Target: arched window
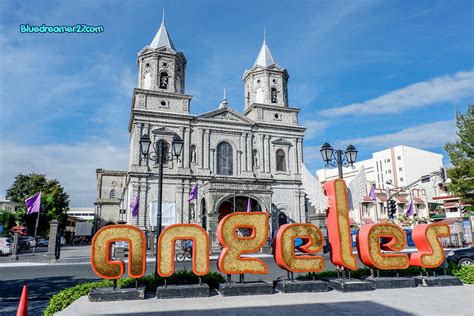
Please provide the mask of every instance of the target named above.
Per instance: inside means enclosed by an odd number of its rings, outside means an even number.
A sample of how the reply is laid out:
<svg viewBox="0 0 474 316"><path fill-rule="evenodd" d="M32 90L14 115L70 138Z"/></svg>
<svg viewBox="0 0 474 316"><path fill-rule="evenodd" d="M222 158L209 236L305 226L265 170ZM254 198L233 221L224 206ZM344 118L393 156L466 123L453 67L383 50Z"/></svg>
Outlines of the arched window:
<svg viewBox="0 0 474 316"><path fill-rule="evenodd" d="M145 74L144 83L144 89L151 89L152 81L152 77L150 72L148 72Z"/></svg>
<svg viewBox="0 0 474 316"><path fill-rule="evenodd" d="M217 147L217 174L220 175L232 175L233 173L233 152L232 147L229 143L225 142L221 142Z"/></svg>
<svg viewBox="0 0 474 316"><path fill-rule="evenodd" d="M257 89L256 94L256 103L264 103L264 92L262 88L258 88L260 89Z"/></svg>
<svg viewBox="0 0 474 316"><path fill-rule="evenodd" d="M286 164L285 157L285 153L282 149L278 149L276 153L276 170L279 171L286 171Z"/></svg>
<svg viewBox="0 0 474 316"><path fill-rule="evenodd" d="M116 190L114 189L113 188L110 192L110 198L116 198Z"/></svg>
<svg viewBox="0 0 474 316"><path fill-rule="evenodd" d="M158 143L158 149L159 151L161 147L161 143L163 143L164 155L161 157L165 158L163 159L163 163L168 163L168 157L169 149L170 147L168 142L164 140L159 140ZM159 161L156 161L156 165L158 162Z"/></svg>
<svg viewBox="0 0 474 316"><path fill-rule="evenodd" d="M272 88L271 89L271 103L277 103L277 93L278 93L276 88L274 87Z"/></svg>
<svg viewBox="0 0 474 316"><path fill-rule="evenodd" d="M166 72L162 72L161 74L160 72L160 80L159 87L162 89L167 89L168 87L168 79L169 81L168 74Z"/></svg>

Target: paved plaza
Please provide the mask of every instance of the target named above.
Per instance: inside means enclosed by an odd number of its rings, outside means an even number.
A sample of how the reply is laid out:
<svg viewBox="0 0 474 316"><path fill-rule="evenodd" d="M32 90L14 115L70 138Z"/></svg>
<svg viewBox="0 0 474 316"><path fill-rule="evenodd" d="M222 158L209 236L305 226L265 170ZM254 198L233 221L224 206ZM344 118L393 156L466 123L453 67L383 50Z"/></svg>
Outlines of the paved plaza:
<svg viewBox="0 0 474 316"><path fill-rule="evenodd" d="M230 297L222 297L217 295L206 298L157 300L156 298L148 298L142 301L128 301L104 303L91 303L86 296L82 297L58 315L167 315L269 315L273 316L280 315L394 315L472 315L474 311L474 285L465 285L461 287L415 288L378 290L371 292L362 292L342 293L334 291L317 293L283 294L281 293L270 295Z"/></svg>

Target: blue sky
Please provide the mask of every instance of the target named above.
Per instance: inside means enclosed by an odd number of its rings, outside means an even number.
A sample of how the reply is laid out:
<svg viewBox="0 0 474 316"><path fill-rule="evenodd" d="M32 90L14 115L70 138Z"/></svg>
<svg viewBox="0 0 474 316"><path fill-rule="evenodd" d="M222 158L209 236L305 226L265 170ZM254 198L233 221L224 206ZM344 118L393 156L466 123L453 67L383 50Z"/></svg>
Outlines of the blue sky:
<svg viewBox="0 0 474 316"><path fill-rule="evenodd" d="M372 152L401 144L443 153L442 144L455 138L455 111L464 111L474 98L474 5L472 1L275 1L97 1L65 2L48 1L0 1L0 144L0 197L8 187L16 174L34 171L59 179L71 195L72 206L92 206L95 196L95 168L126 169L128 157L128 121L132 90L136 83L136 53L152 41L161 22L162 8L166 9L166 24L176 48L187 56L186 93L193 95L191 109L194 115L217 108L226 87L230 106L240 111L243 107L243 87L241 78L244 70L252 66L262 42L263 30L267 31L267 42L276 61L290 72L289 99L291 106L301 108L300 121L307 129L304 145L305 161L312 170L322 167L319 149L325 140L342 149L352 142L359 150L361 159L369 158ZM78 23L104 26L105 32L98 34L20 34L19 25L26 23L33 25L74 25Z"/></svg>

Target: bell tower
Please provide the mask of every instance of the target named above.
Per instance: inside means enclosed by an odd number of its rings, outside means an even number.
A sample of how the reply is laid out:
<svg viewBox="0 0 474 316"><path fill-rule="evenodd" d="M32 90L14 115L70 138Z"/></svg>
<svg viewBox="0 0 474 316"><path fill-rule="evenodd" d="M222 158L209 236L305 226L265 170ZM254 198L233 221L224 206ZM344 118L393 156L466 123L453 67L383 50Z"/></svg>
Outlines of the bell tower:
<svg viewBox="0 0 474 316"><path fill-rule="evenodd" d="M138 66L138 88L140 89L181 94L185 94L185 70L187 61L183 53L177 52L167 30L163 13L163 19L159 29L152 41L150 45L141 50L138 54L137 62Z"/></svg>
<svg viewBox="0 0 474 316"><path fill-rule="evenodd" d="M257 57L253 66L251 69L245 71L243 76L245 99L245 110L252 104L264 104L279 107L288 107L288 94L287 83L289 77L287 71L276 63L267 45L265 35L263 41L263 42Z"/></svg>

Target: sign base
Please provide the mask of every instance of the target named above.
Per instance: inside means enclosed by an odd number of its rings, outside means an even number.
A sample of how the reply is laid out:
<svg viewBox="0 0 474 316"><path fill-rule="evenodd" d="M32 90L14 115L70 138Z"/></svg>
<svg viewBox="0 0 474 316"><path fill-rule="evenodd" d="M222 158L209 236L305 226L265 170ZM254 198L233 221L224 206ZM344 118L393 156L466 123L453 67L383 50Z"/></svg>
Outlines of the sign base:
<svg viewBox="0 0 474 316"><path fill-rule="evenodd" d="M209 286L206 284L199 285L198 283L193 285L169 285L166 287L158 287L156 291L156 298L159 299L185 298L205 297L209 297L210 291Z"/></svg>
<svg viewBox="0 0 474 316"><path fill-rule="evenodd" d="M113 289L111 286L106 288L99 288L91 290L88 296L90 302L104 302L113 301L134 300L143 300L145 296L145 287L133 288L119 288Z"/></svg>
<svg viewBox="0 0 474 316"><path fill-rule="evenodd" d="M324 281L315 280L303 281L294 281L288 280L286 281L282 281L277 283L276 288L279 292L286 293L291 293L312 292L322 292L329 291L328 283Z"/></svg>
<svg viewBox="0 0 474 316"><path fill-rule="evenodd" d="M462 286L463 282L458 278L453 276L448 276L450 275L444 276L445 275L441 276L432 276L428 277L424 276L418 276L414 277L415 281L418 286L428 287L447 286Z"/></svg>
<svg viewBox="0 0 474 316"><path fill-rule="evenodd" d="M372 283L376 290L377 289L402 288L406 288L415 287L417 286L415 279L411 278L401 277L369 277L365 279L365 280Z"/></svg>
<svg viewBox="0 0 474 316"><path fill-rule="evenodd" d="M340 278L336 278L338 279L330 279L328 282L328 286L333 289L342 292L349 292L366 291L370 291L374 290L374 287L372 283L364 280L362 280L351 278L344 279Z"/></svg>
<svg viewBox="0 0 474 316"><path fill-rule="evenodd" d="M240 283L222 284L219 291L222 296L231 296L252 295L268 295L273 294L273 285L265 282L249 282L247 283Z"/></svg>

